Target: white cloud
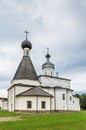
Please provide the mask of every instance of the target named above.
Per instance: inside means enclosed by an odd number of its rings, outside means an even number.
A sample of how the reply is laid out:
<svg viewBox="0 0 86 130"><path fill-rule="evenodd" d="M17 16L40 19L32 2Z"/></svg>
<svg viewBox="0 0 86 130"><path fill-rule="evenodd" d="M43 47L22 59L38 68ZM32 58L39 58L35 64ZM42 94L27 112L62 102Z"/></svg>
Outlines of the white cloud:
<svg viewBox="0 0 86 130"><path fill-rule="evenodd" d="M1 80L3 80L6 82L12 80L14 74L17 68L22 56L22 50L20 47L21 42L24 38L25 37L23 33L24 30L27 29L30 31L28 38L32 43L33 44L33 48L31 52L31 57L38 73L38 75L41 71L41 66L42 64L45 60L46 47L49 46L50 48L51 56L52 54L51 61L55 62L56 67L56 71L57 71L63 75L64 73L68 73L68 77L66 78L70 77L73 81L73 86L79 86L79 89L85 88L86 85L82 79L82 76L85 81L85 75L84 77L83 73L86 69L85 65L86 53L86 46L85 44L86 40L85 35L86 37L86 13L85 15L86 9L86 2L85 0L79 1L81 0L64 0L40 0L14 0L16 1L8 0L2 0L0 4L0 17L1 21L0 22L0 44L1 48L0 55L0 74ZM79 78L77 72L79 72L83 74L81 76L79 73ZM3 86L5 86L4 81L2 85ZM73 75L77 75L76 77Z"/></svg>
<svg viewBox="0 0 86 130"><path fill-rule="evenodd" d="M0 89L0 98L3 97L1 98L6 98L7 96L7 90L5 89Z"/></svg>

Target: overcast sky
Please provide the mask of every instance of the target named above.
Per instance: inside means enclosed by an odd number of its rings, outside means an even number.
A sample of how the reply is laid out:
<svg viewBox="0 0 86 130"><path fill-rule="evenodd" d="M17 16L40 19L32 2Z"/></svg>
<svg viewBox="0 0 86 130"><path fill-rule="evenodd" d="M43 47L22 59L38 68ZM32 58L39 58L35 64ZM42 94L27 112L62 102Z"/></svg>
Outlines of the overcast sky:
<svg viewBox="0 0 86 130"><path fill-rule="evenodd" d="M33 47L30 55L38 75L42 74L41 65L46 61L45 56L46 52L46 48L49 47L50 48L51 60L55 65L55 73L58 72L60 78L61 77L71 79L71 88L75 90L86 90L86 0L0 0L0 88L6 88L10 87L10 83L22 58L23 53L21 47L21 42L25 39L25 35L24 32L26 29L30 32L28 36L28 40L30 40L32 44Z"/></svg>

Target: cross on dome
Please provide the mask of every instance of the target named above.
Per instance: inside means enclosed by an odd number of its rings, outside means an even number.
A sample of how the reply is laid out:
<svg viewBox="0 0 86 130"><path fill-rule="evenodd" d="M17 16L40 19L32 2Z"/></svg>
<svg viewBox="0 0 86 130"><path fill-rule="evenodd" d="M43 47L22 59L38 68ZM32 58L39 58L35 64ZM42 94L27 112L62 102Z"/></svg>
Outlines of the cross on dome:
<svg viewBox="0 0 86 130"><path fill-rule="evenodd" d="M29 32L27 30L23 32L26 34L26 41L27 39L27 35Z"/></svg>
<svg viewBox="0 0 86 130"><path fill-rule="evenodd" d="M32 45L30 41L28 41L27 36L27 35L29 32L27 30L25 31L24 32L26 36L26 40L23 41L21 45L22 47L22 49L27 48L31 49L32 47Z"/></svg>
<svg viewBox="0 0 86 130"><path fill-rule="evenodd" d="M46 57L48 61L50 57L49 51L49 48L47 46L46 50L47 48L47 52Z"/></svg>
<svg viewBox="0 0 86 130"><path fill-rule="evenodd" d="M47 46L46 50L47 48L47 54L49 54L49 48Z"/></svg>

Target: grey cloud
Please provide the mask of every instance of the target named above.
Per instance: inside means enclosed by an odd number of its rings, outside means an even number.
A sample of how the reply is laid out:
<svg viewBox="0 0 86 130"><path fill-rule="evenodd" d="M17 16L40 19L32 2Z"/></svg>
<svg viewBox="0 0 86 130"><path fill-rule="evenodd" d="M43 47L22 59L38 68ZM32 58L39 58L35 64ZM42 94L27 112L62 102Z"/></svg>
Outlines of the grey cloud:
<svg viewBox="0 0 86 130"><path fill-rule="evenodd" d="M0 39L0 45L2 49L3 40L4 41L5 41L4 45L7 49L11 46L13 48L15 48L14 51L10 51L10 53L6 50L0 53L1 54L0 58L3 59L4 57L8 60L6 60L6 64L12 68L11 71L9 68L10 76L14 74L21 59L22 55L21 45L21 41L25 38L24 32L27 28L30 32L28 39L32 42L33 46L33 48L31 52L31 57L38 73L39 75L41 72L41 66L44 61L45 63L46 46L50 47L51 59L51 60L56 66L56 71L57 71L62 74L67 73L74 73L74 71L78 72L78 71L82 72L86 69L85 64L86 54L85 49L86 51L86 37L85 39L86 33L86 4L85 0L64 0L40 0L27 0L25 3L25 0L14 0L16 1L8 0L3 0L5 1L1 1L0 8ZM5 72L3 72L4 74L1 80L6 80L7 76ZM13 62L11 62L12 57L13 58ZM3 61L2 60L4 66L4 59ZM6 69L7 73L8 75L8 71Z"/></svg>

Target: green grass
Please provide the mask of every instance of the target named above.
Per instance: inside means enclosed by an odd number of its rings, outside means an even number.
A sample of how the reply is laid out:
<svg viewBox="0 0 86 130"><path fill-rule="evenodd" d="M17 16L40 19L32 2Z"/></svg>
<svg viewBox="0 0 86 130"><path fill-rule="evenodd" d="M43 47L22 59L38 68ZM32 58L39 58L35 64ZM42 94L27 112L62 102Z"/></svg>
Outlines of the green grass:
<svg viewBox="0 0 86 130"><path fill-rule="evenodd" d="M77 112L63 113L47 114L42 114L44 115L40 114L36 115L37 114L32 115L28 114L23 114L19 115L21 114L11 113L13 112L0 111L0 116L15 116L20 115L23 120L15 121L4 122L0 122L0 130L86 130L86 111Z"/></svg>
<svg viewBox="0 0 86 130"><path fill-rule="evenodd" d="M14 117L19 115L21 115L14 112L9 112L4 110L0 110L0 117Z"/></svg>

